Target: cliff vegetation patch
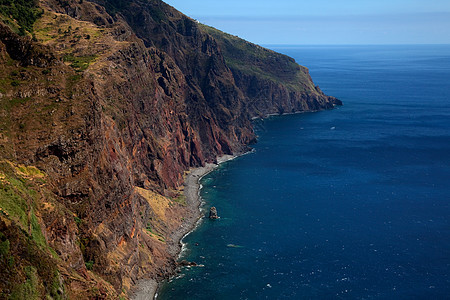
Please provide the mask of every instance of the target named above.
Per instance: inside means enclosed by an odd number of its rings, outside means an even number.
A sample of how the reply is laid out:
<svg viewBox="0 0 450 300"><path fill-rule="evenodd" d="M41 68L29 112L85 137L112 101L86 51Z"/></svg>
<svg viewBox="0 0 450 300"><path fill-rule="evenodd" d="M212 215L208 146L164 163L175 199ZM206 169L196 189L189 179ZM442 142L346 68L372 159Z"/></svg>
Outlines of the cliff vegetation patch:
<svg viewBox="0 0 450 300"><path fill-rule="evenodd" d="M17 299L41 299L47 296L53 299L61 299L64 289L57 266L58 256L48 245L43 234L37 213L40 200L40 195L38 185L42 183L42 178L46 175L35 167L27 167L23 165L16 165L9 161L0 161L0 266L0 284L2 288L0 292L0 298Z"/></svg>
<svg viewBox="0 0 450 300"><path fill-rule="evenodd" d="M33 32L33 25L38 18L42 16L43 12L39 7L39 1L35 0L0 0L0 10L1 20L7 24L20 35L25 35Z"/></svg>

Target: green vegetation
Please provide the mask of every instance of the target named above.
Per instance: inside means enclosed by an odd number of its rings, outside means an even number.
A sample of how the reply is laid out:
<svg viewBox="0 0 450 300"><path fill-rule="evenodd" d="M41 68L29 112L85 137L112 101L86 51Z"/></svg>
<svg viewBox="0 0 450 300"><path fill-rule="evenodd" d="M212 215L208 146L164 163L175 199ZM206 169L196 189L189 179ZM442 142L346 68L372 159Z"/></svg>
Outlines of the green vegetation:
<svg viewBox="0 0 450 300"><path fill-rule="evenodd" d="M199 24L199 28L203 31L213 36L219 45L225 58L227 64L229 68L243 73L243 74L255 76L278 83L281 83L293 90L302 92L306 89L315 91L314 86L307 73L307 69L298 65L295 60L287 56L262 47L258 45L248 42L238 37L223 32L207 25Z"/></svg>
<svg viewBox="0 0 450 300"><path fill-rule="evenodd" d="M12 80L11 82L11 86L16 87L20 85L20 81L16 80Z"/></svg>
<svg viewBox="0 0 450 300"><path fill-rule="evenodd" d="M27 97L23 98L10 98L10 99L3 102L0 102L1 104L0 108L2 108L6 110L7 111L9 111L16 106L24 104L31 100L31 98L30 97Z"/></svg>
<svg viewBox="0 0 450 300"><path fill-rule="evenodd" d="M82 224L82 219L76 216L74 216L74 220L78 227L79 226Z"/></svg>
<svg viewBox="0 0 450 300"><path fill-rule="evenodd" d="M36 191L32 189L27 180L16 173L16 169L7 162L0 162L0 173L3 179L0 182L0 208L3 214L16 221L23 231L28 233L33 241L43 249L47 247L45 239L42 233L40 225L34 212L37 195ZM39 174L43 174L36 168L27 168L23 166L17 168L24 174L28 174L32 173Z"/></svg>
<svg viewBox="0 0 450 300"><path fill-rule="evenodd" d="M37 245L39 245L43 250L47 246L45 238L42 233L41 228L38 222L37 218L33 212L31 215L31 234L33 241L35 241Z"/></svg>
<svg viewBox="0 0 450 300"><path fill-rule="evenodd" d="M41 299L46 298L61 299L60 291L64 289L57 268L57 262L58 257L54 250L49 247L44 236L36 213L41 194L37 192L37 184L41 183L45 174L35 167L31 166L17 165L7 161L0 161L0 273L0 278L4 279L0 284L0 299Z"/></svg>
<svg viewBox="0 0 450 300"><path fill-rule="evenodd" d="M153 234L155 234L155 232L153 232L152 227L150 223L147 223L146 228L147 231Z"/></svg>
<svg viewBox="0 0 450 300"><path fill-rule="evenodd" d="M88 270L93 270L93 268L94 262L92 261L87 261L89 262L85 262L85 265Z"/></svg>
<svg viewBox="0 0 450 300"><path fill-rule="evenodd" d="M46 176L46 174L34 166L30 166L18 165L20 166L16 167L16 170L23 174L27 176L38 177L42 177Z"/></svg>
<svg viewBox="0 0 450 300"><path fill-rule="evenodd" d="M92 62L96 59L97 55L83 56L78 57L71 55L73 54L68 54L64 56L64 61L72 63L69 65L76 70L78 72L82 72L86 70Z"/></svg>
<svg viewBox="0 0 450 300"><path fill-rule="evenodd" d="M166 14L158 4L158 7L151 7L154 9L149 10L150 13L153 19L158 23L160 23L167 18Z"/></svg>
<svg viewBox="0 0 450 300"><path fill-rule="evenodd" d="M88 245L89 241L89 239L85 237L78 237L80 238L76 240L78 241L76 241L79 246L82 253L85 254L86 249L86 245Z"/></svg>
<svg viewBox="0 0 450 300"><path fill-rule="evenodd" d="M182 193L181 193L175 198L170 198L172 201L184 206L186 205L186 198L184 194Z"/></svg>
<svg viewBox="0 0 450 300"><path fill-rule="evenodd" d="M11 244L8 238L1 232L0 233L0 265L2 265L4 269L8 270L9 269L13 269L15 264L15 260L13 256L12 256L10 252L11 248ZM0 295L1 297L1 292Z"/></svg>
<svg viewBox="0 0 450 300"><path fill-rule="evenodd" d="M26 266L24 270L27 278L25 282L21 284L16 286L11 295L9 299L13 300L14 299L40 299L40 295L38 289L38 279L37 272L36 268L30 266Z"/></svg>
<svg viewBox="0 0 450 300"><path fill-rule="evenodd" d="M2 184L1 182L0 187L0 208L6 216L10 216L16 221L21 224L23 229L26 230L28 223L28 219L26 211L28 210L27 205L23 198L18 195L11 186Z"/></svg>
<svg viewBox="0 0 450 300"><path fill-rule="evenodd" d="M24 36L28 31L29 33L33 32L33 25L37 19L41 17L43 13L42 9L39 8L39 1L35 0L0 0L0 13L3 17L2 19L7 23L13 28L16 27L19 34Z"/></svg>
<svg viewBox="0 0 450 300"><path fill-rule="evenodd" d="M147 231L153 235L160 241L164 243L165 242L165 238L160 234L154 231L151 224L149 223L147 223L146 228Z"/></svg>
<svg viewBox="0 0 450 300"><path fill-rule="evenodd" d="M63 290L64 292L64 286L62 285L60 279L59 281L60 275L58 271L56 271L54 277L53 282L50 289L50 294L51 298L55 299L64 299L60 293L58 293L59 290Z"/></svg>
<svg viewBox="0 0 450 300"><path fill-rule="evenodd" d="M8 239L6 237L1 231L0 234L0 257L5 257L9 254L10 248L10 243Z"/></svg>

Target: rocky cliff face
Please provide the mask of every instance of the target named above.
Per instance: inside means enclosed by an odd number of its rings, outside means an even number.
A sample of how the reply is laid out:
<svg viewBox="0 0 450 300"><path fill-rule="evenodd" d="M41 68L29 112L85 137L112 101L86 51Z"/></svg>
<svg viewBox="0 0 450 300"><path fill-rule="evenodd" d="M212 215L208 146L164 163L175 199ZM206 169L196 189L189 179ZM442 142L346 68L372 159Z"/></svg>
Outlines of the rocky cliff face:
<svg viewBox="0 0 450 300"><path fill-rule="evenodd" d="M141 277L162 278L172 273L176 264L168 248L179 241L170 240L171 233L179 227L187 211L182 194L183 176L188 169L214 161L218 155L236 153L247 150L247 145L256 141L250 118L275 113L326 109L340 103L336 98L326 96L313 85L306 69L297 65L289 58L200 25L159 0L141 1L76 1L46 0L39 3L42 13L33 26L33 39L15 34L14 20L0 23L0 239L0 296L70 298L126 298L133 284ZM248 47L259 50L253 55L248 54Z"/></svg>
<svg viewBox="0 0 450 300"><path fill-rule="evenodd" d="M245 99L246 108L251 117L262 117L273 114L291 113L329 109L336 105L342 105L341 101L333 97L325 95L318 87L314 85L307 68L299 65L292 58L248 42L239 38L205 25L200 25L201 30L213 36L223 54L226 63L233 75L236 86L242 91Z"/></svg>

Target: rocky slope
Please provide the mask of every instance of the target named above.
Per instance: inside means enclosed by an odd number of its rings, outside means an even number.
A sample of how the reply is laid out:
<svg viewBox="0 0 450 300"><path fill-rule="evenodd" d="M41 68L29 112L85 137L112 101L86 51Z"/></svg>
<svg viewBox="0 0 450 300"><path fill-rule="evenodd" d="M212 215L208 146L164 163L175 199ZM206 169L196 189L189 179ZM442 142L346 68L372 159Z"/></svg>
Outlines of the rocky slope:
<svg viewBox="0 0 450 300"><path fill-rule="evenodd" d="M183 177L187 170L215 160L218 155L243 152L255 139L250 118L275 113L328 109L341 102L325 95L313 85L306 68L298 66L292 59L199 24L159 0L139 1L88 1L44 0L39 3L23 1L22 11L32 12L25 22L4 4L0 5L0 298L42 298L46 296L57 299L127 298L132 287L140 277L163 278L173 273L176 262L168 249L179 242L171 239L188 211L183 198Z"/></svg>

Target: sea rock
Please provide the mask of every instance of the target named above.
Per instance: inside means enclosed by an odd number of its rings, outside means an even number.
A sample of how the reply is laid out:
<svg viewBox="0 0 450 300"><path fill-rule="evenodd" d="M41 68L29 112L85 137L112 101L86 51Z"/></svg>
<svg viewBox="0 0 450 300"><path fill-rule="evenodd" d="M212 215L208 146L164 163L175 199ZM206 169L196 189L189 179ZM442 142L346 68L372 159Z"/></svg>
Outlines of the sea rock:
<svg viewBox="0 0 450 300"><path fill-rule="evenodd" d="M209 217L211 219L216 219L220 218L218 216L216 207L212 207L210 208Z"/></svg>
<svg viewBox="0 0 450 300"><path fill-rule="evenodd" d="M193 262L190 262L186 260L181 260L183 261L178 262L178 266L185 267L185 266L189 266L194 267L192 266L197 266L197 263Z"/></svg>

